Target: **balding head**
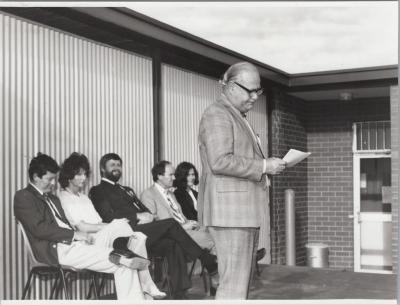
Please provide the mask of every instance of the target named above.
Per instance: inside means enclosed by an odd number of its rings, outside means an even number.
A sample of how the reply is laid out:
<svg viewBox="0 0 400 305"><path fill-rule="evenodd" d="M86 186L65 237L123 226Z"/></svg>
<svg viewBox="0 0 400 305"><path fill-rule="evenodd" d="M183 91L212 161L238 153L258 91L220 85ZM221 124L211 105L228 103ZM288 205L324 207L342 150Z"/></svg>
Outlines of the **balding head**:
<svg viewBox="0 0 400 305"><path fill-rule="evenodd" d="M256 67L252 64L248 62L239 62L235 64L234 64L227 69L223 76L222 81L223 84L227 84L230 81L239 81L239 83L242 79L244 74L251 74L255 75L259 77L259 73Z"/></svg>
<svg viewBox="0 0 400 305"><path fill-rule="evenodd" d="M253 107L260 94L262 94L262 90L260 87L260 76L256 67L252 64L248 62L239 62L229 67L223 76L221 82L223 85L223 92L233 106L238 109L242 113L246 113Z"/></svg>

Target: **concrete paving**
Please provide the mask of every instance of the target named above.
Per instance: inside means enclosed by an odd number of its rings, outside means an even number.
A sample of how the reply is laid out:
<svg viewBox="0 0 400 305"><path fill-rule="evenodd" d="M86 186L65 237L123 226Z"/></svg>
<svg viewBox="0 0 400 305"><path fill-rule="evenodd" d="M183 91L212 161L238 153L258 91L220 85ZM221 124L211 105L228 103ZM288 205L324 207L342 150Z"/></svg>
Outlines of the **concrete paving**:
<svg viewBox="0 0 400 305"><path fill-rule="evenodd" d="M293 267L278 265L261 265L262 272L260 277L255 276L250 292L249 299L258 300L262 299L269 300L340 299L380 299L390 300L395 299L397 295L396 286L396 274L383 274L361 273L335 269L324 269L304 267ZM204 293L204 286L200 276L194 274L193 281L193 286L189 291L188 295L190 299L204 300L214 298Z"/></svg>

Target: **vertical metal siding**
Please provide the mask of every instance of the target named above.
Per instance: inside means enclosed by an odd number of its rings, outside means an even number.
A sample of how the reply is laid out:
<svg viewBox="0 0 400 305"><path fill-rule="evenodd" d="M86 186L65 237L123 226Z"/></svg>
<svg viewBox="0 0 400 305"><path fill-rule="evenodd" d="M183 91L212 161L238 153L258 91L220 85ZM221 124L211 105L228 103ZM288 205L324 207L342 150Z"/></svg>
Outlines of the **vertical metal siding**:
<svg viewBox="0 0 400 305"><path fill-rule="evenodd" d="M199 169L201 165L201 162L198 151L198 143L197 139L198 127L201 116L205 108L214 101L220 95L220 87L216 80L197 74L179 69L165 64L162 64L162 123L163 129L160 134L163 139L162 158L170 161L176 165L182 161L187 161L193 163Z"/></svg>
<svg viewBox="0 0 400 305"><path fill-rule="evenodd" d="M23 286L27 278L29 266L21 235L16 226L13 213L13 198L15 191L26 186L28 182L27 171L30 159L39 151L49 154L60 163L74 150L88 155L93 170L86 191L100 180L98 164L100 158L104 153L113 152L120 154L124 162L124 173L122 183L133 186L139 193L151 183L150 169L153 163L152 61L149 59L105 46L39 25L27 22L0 12L0 135L1 139L0 158L1 167L0 182L0 205L2 237L1 245L0 284L0 299L17 299L21 297ZM36 281L30 298L42 299L49 296L51 282ZM85 297L88 286L87 281L79 280L73 284L73 297ZM112 283L108 283L108 292L113 290Z"/></svg>
<svg viewBox="0 0 400 305"><path fill-rule="evenodd" d="M198 149L198 127L201 116L206 107L217 99L221 92L221 88L217 80L198 74L180 69L163 63L162 68L162 126L161 137L163 138L162 151L162 158L172 162L175 166L184 160L192 163L201 171L201 162ZM267 116L267 101L263 94L248 115L248 119L260 137L265 155L268 151L267 135L268 131ZM269 257L269 209L266 209L265 215L263 215L264 222L260 232L260 247L265 247ZM269 262L271 258L267 257L263 262Z"/></svg>

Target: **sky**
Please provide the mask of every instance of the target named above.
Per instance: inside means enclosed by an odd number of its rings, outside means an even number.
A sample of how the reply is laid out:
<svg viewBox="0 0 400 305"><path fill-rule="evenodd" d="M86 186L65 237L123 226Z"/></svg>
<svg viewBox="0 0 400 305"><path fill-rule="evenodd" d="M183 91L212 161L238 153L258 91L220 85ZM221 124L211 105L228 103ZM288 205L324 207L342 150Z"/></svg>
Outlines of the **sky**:
<svg viewBox="0 0 400 305"><path fill-rule="evenodd" d="M383 1L351 2L347 1L325 2L285 2L130 2L127 7L138 12L217 44L289 73L300 73L398 64L398 1Z"/></svg>

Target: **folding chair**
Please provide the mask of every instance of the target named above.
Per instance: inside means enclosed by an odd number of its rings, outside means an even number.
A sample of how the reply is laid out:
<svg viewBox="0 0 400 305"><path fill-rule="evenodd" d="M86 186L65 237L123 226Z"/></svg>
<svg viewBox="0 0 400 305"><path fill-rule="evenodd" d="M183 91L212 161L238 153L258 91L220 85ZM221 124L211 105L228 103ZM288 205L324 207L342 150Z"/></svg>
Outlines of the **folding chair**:
<svg viewBox="0 0 400 305"><path fill-rule="evenodd" d="M70 278L72 274L85 273L89 273L91 280L91 284L89 290L90 295L93 288L94 290L95 299L99 299L99 292L96 281L95 276L95 272L87 270L74 270L76 269L62 267L61 265L56 266L52 266L39 262L34 255L28 238L26 234L25 230L22 224L17 221L18 226L22 233L25 247L28 253L28 257L32 267L29 273L28 279L23 290L22 299L25 299L29 290L30 293L30 287L33 278L33 283L37 276L39 279L51 277L55 277L55 281L52 286L51 290L50 299L53 299L54 295L58 296L58 293L62 285L66 300L71 298L67 288L67 284L68 278Z"/></svg>

